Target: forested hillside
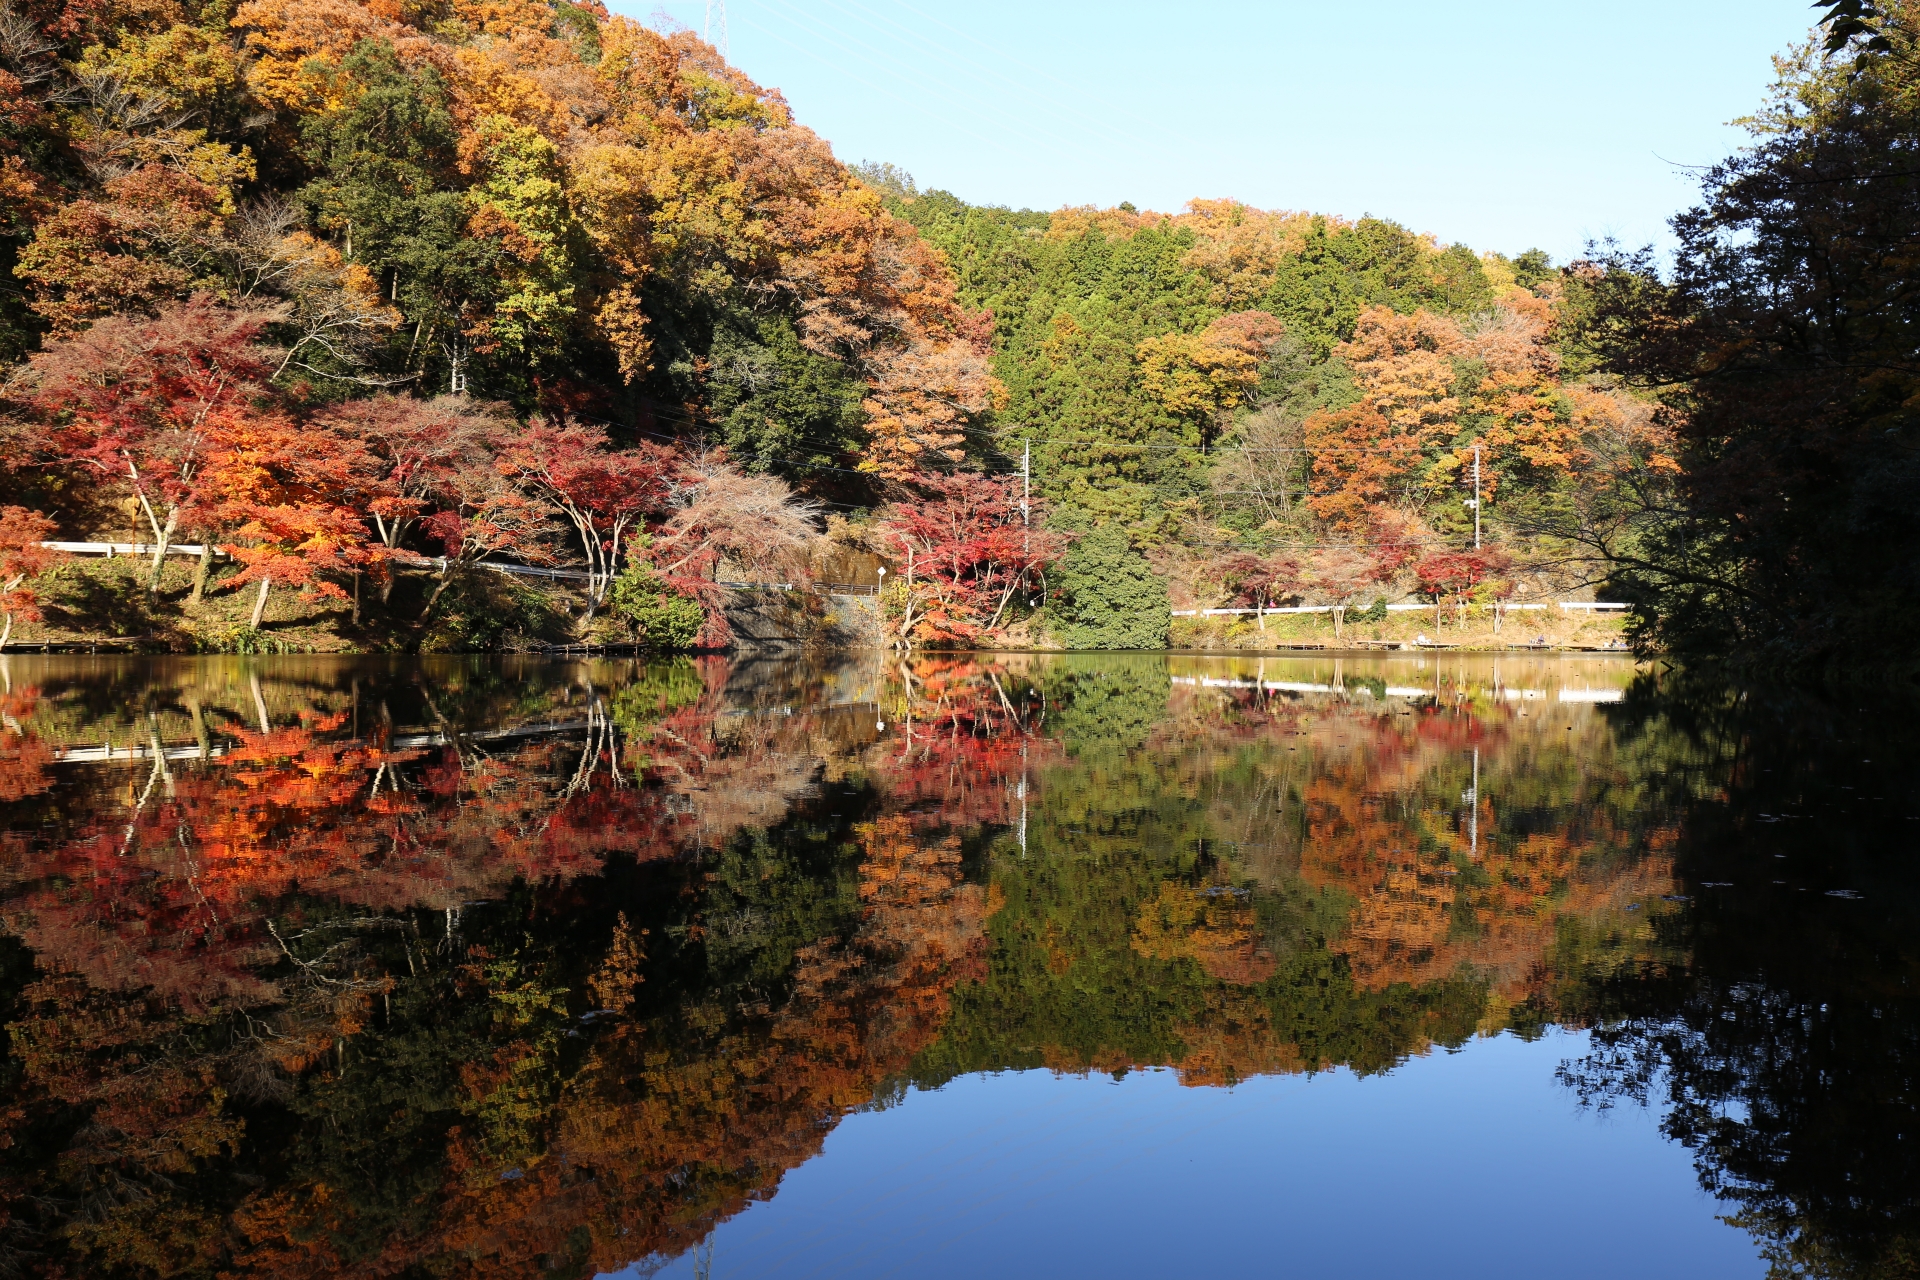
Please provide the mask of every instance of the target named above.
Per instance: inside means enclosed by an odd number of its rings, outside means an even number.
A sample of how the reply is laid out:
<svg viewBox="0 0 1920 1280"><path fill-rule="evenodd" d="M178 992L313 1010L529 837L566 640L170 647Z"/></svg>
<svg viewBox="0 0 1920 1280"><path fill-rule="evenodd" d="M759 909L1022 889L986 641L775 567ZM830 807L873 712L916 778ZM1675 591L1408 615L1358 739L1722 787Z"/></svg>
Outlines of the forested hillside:
<svg viewBox="0 0 1920 1280"><path fill-rule="evenodd" d="M127 530L130 507L141 542L201 541L227 549L244 569L217 586L282 583L337 597L368 576L386 593L410 553L571 563L589 570L587 620L623 566L641 575L626 598L712 609L717 567L801 552L819 522L781 483L751 477L774 467L871 506L884 479L905 476L990 403L985 329L957 305L943 263L767 91L748 81L687 32L662 34L593 6L520 0L414 5L377 0L22 4L9 0L0 18L0 356L10 362L3 405L10 508L6 511L8 620L38 612L36 538ZM670 622L653 640L684 645L701 629ZM160 553L147 588L175 592Z"/></svg>
<svg viewBox="0 0 1920 1280"><path fill-rule="evenodd" d="M1007 390L988 437L1005 458L1031 447L1033 479L1065 528L1119 523L1189 603L1219 604L1222 592L1248 605L1298 597L1346 605L1416 593L1466 604L1582 587L1605 572L1564 535L1567 513L1592 509L1665 466L1665 433L1651 406L1590 369L1569 322L1585 296L1586 271L1556 271L1539 250L1508 257L1442 245L1388 221L1265 212L1230 201L1194 201L1179 215L1074 208L1047 215L972 207L943 192L920 194L901 175L873 170L869 180L891 188L891 207L950 257L964 304L995 316L995 371Z"/></svg>
<svg viewBox="0 0 1920 1280"><path fill-rule="evenodd" d="M1037 641L1085 648L1164 645L1171 608L1306 602L1380 618L1387 600L1424 599L1448 625L1596 587L1634 599L1640 641L1691 653L1848 662L1862 635L1909 636L1908 613L1859 601L1911 597L1911 457L1902 437L1911 342L1874 300L1906 297L1904 176L1878 170L1910 140L1911 13L1850 3L1816 46L1790 57L1753 147L1708 178L1708 204L1680 218L1677 268L1606 250L1571 265L1441 243L1396 224L1197 199L1176 213L1078 207L1042 213L970 205L881 163L849 170L786 107L696 39L560 0L142 0L4 0L0 25L0 454L9 502L0 513L6 635L51 610L71 633L89 616L191 646L259 643L295 589L354 645L493 644L534 633L675 647L726 643L723 581L821 578L851 550L887 561L886 625L903 645ZM154 546L150 570L106 582L37 546L56 532ZM474 566L506 561L572 568L585 586L558 606L480 586ZM1810 203L1799 170L1876 193L1842 212ZM1880 245L1839 254L1825 276L1797 246ZM167 547L206 547L191 571Z"/></svg>
<svg viewBox="0 0 1920 1280"><path fill-rule="evenodd" d="M881 458L910 438L927 392L944 389L959 406L983 404L985 383L941 267L788 111L779 96L749 82L687 33L662 35L598 8L532 0L434 5L251 0L238 6L80 4L9 9L3 51L9 74L5 145L8 285L0 351L14 359L117 313L155 314L202 291L226 303L277 306L268 334L287 350L275 372L303 375L302 401L330 401L378 387L503 399L523 412L568 410L648 428L680 429L691 406L711 407L736 449L837 453L866 444ZM861 430L860 402L870 397L878 442ZM789 389L775 404L760 401L769 381Z"/></svg>

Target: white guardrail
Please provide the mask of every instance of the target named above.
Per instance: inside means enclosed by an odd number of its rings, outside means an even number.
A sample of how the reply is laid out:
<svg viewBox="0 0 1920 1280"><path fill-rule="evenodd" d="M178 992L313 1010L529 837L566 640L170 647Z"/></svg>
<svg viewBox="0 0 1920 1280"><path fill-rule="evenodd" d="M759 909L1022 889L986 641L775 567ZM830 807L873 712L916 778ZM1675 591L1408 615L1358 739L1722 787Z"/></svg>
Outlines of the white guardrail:
<svg viewBox="0 0 1920 1280"><path fill-rule="evenodd" d="M156 544L95 542L41 542L42 547L72 554L114 556L151 557ZM577 581L589 581L590 575L583 570L554 568L490 561L478 561L472 566L510 575ZM391 552L393 561L410 568L445 570L447 562L444 558L430 557L406 551ZM803 589L792 583L720 581L717 585L736 589L789 590ZM876 588L854 584L824 583L818 589L830 594L872 594ZM168 544L169 555L199 557L204 550L201 544ZM216 558L226 559L228 554L216 548L213 553Z"/></svg>
<svg viewBox="0 0 1920 1280"><path fill-rule="evenodd" d="M152 556L157 544L96 542L72 542L52 541L39 543L41 547L73 554L91 554L111 557L117 555L136 556ZM169 543L168 554L199 557L205 548L199 544L177 544ZM225 555L216 549L214 555Z"/></svg>
<svg viewBox="0 0 1920 1280"><path fill-rule="evenodd" d="M528 737L579 733L589 728L588 720L545 722L504 729L457 731L451 734L443 732L395 736L387 745L388 752L446 745L453 742L492 742ZM57 748L53 757L56 763L99 763L154 759L156 754L153 745L103 746ZM229 748L226 743L209 743L205 745L160 745L158 754L165 760L213 759L227 755Z"/></svg>
<svg viewBox="0 0 1920 1280"><path fill-rule="evenodd" d="M1334 612L1335 605L1270 607L1264 609L1242 608L1213 608L1198 610L1172 610L1171 617L1248 615L1258 614L1265 616ZM1627 603L1562 601L1551 603L1525 603L1502 606L1505 613L1556 607L1564 610L1623 611L1630 607ZM1386 604L1386 609L1393 612L1430 610L1437 607L1430 603L1403 602ZM1349 607L1349 613L1362 613L1365 609Z"/></svg>
<svg viewBox="0 0 1920 1280"><path fill-rule="evenodd" d="M1372 687L1362 684L1342 686L1308 682L1240 680L1190 676L1170 676L1171 683L1204 688L1247 689L1287 693L1341 694L1350 693L1372 696ZM1557 702L1581 704L1616 703L1623 700L1625 692L1616 688L1567 687L1556 690L1552 696ZM1409 699L1425 699L1438 697L1434 689L1388 685L1383 689L1386 697ZM1508 700L1546 700L1550 695L1546 690L1505 687L1493 692Z"/></svg>

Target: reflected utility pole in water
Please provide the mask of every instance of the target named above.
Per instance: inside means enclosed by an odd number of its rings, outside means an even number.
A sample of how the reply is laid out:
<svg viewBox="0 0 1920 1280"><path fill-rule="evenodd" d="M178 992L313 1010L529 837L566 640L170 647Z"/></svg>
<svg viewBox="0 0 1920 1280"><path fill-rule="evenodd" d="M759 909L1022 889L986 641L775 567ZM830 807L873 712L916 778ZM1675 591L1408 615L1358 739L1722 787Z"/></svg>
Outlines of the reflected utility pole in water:
<svg viewBox="0 0 1920 1280"><path fill-rule="evenodd" d="M1017 792L1020 803L1019 838L1022 860L1027 856L1027 828L1028 824L1027 805L1027 746L1023 744L1021 748L1022 766L1022 773Z"/></svg>
<svg viewBox="0 0 1920 1280"><path fill-rule="evenodd" d="M1470 788L1461 797L1468 805L1470 844L1470 856L1477 860L1477 815L1479 795L1478 790L1478 747L1472 748L1472 778Z"/></svg>

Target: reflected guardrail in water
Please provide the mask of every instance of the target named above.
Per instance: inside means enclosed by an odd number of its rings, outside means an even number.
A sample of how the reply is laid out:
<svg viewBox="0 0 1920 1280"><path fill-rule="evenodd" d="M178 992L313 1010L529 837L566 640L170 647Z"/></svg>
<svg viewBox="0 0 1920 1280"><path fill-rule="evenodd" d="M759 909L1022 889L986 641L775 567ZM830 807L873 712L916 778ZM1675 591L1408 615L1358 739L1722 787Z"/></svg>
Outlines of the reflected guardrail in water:
<svg viewBox="0 0 1920 1280"><path fill-rule="evenodd" d="M591 727L587 720L552 722L506 729L448 733L440 732L395 736L389 744L388 750L406 750L460 743L501 741L521 738L585 732ZM118 747L104 743L97 747L59 748L53 754L54 763L99 763L155 759L156 751L152 745ZM169 746L162 744L156 754L167 760L213 759L226 755L230 748L223 744Z"/></svg>
<svg viewBox="0 0 1920 1280"><path fill-rule="evenodd" d="M1349 686L1305 682L1242 680L1175 675L1168 678L1172 684L1208 688L1265 690L1269 692L1374 695L1371 686L1360 684ZM1554 692L1555 700L1564 703L1596 704L1621 702L1625 695L1618 688L1565 687ZM1506 688L1483 689L1478 692L1511 701L1547 699L1546 690ZM1384 689L1385 696L1412 699L1437 697L1434 689L1388 685Z"/></svg>

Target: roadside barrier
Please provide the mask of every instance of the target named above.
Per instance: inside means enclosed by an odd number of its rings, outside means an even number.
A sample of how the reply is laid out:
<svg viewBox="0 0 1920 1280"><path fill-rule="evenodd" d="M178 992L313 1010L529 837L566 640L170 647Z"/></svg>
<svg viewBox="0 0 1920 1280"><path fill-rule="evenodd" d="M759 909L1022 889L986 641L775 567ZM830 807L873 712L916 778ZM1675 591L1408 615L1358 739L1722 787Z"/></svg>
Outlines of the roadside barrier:
<svg viewBox="0 0 1920 1280"><path fill-rule="evenodd" d="M1213 608L1201 610L1172 610L1171 617L1254 615L1271 616L1293 614L1332 613L1336 605L1269 607L1264 609L1242 608ZM1563 610L1622 611L1631 608L1627 603L1563 601L1552 603L1524 603L1501 606L1503 613L1558 607ZM1386 609L1391 612L1433 610L1435 604L1422 602L1387 603ZM1349 615L1360 613L1365 609L1349 606Z"/></svg>

